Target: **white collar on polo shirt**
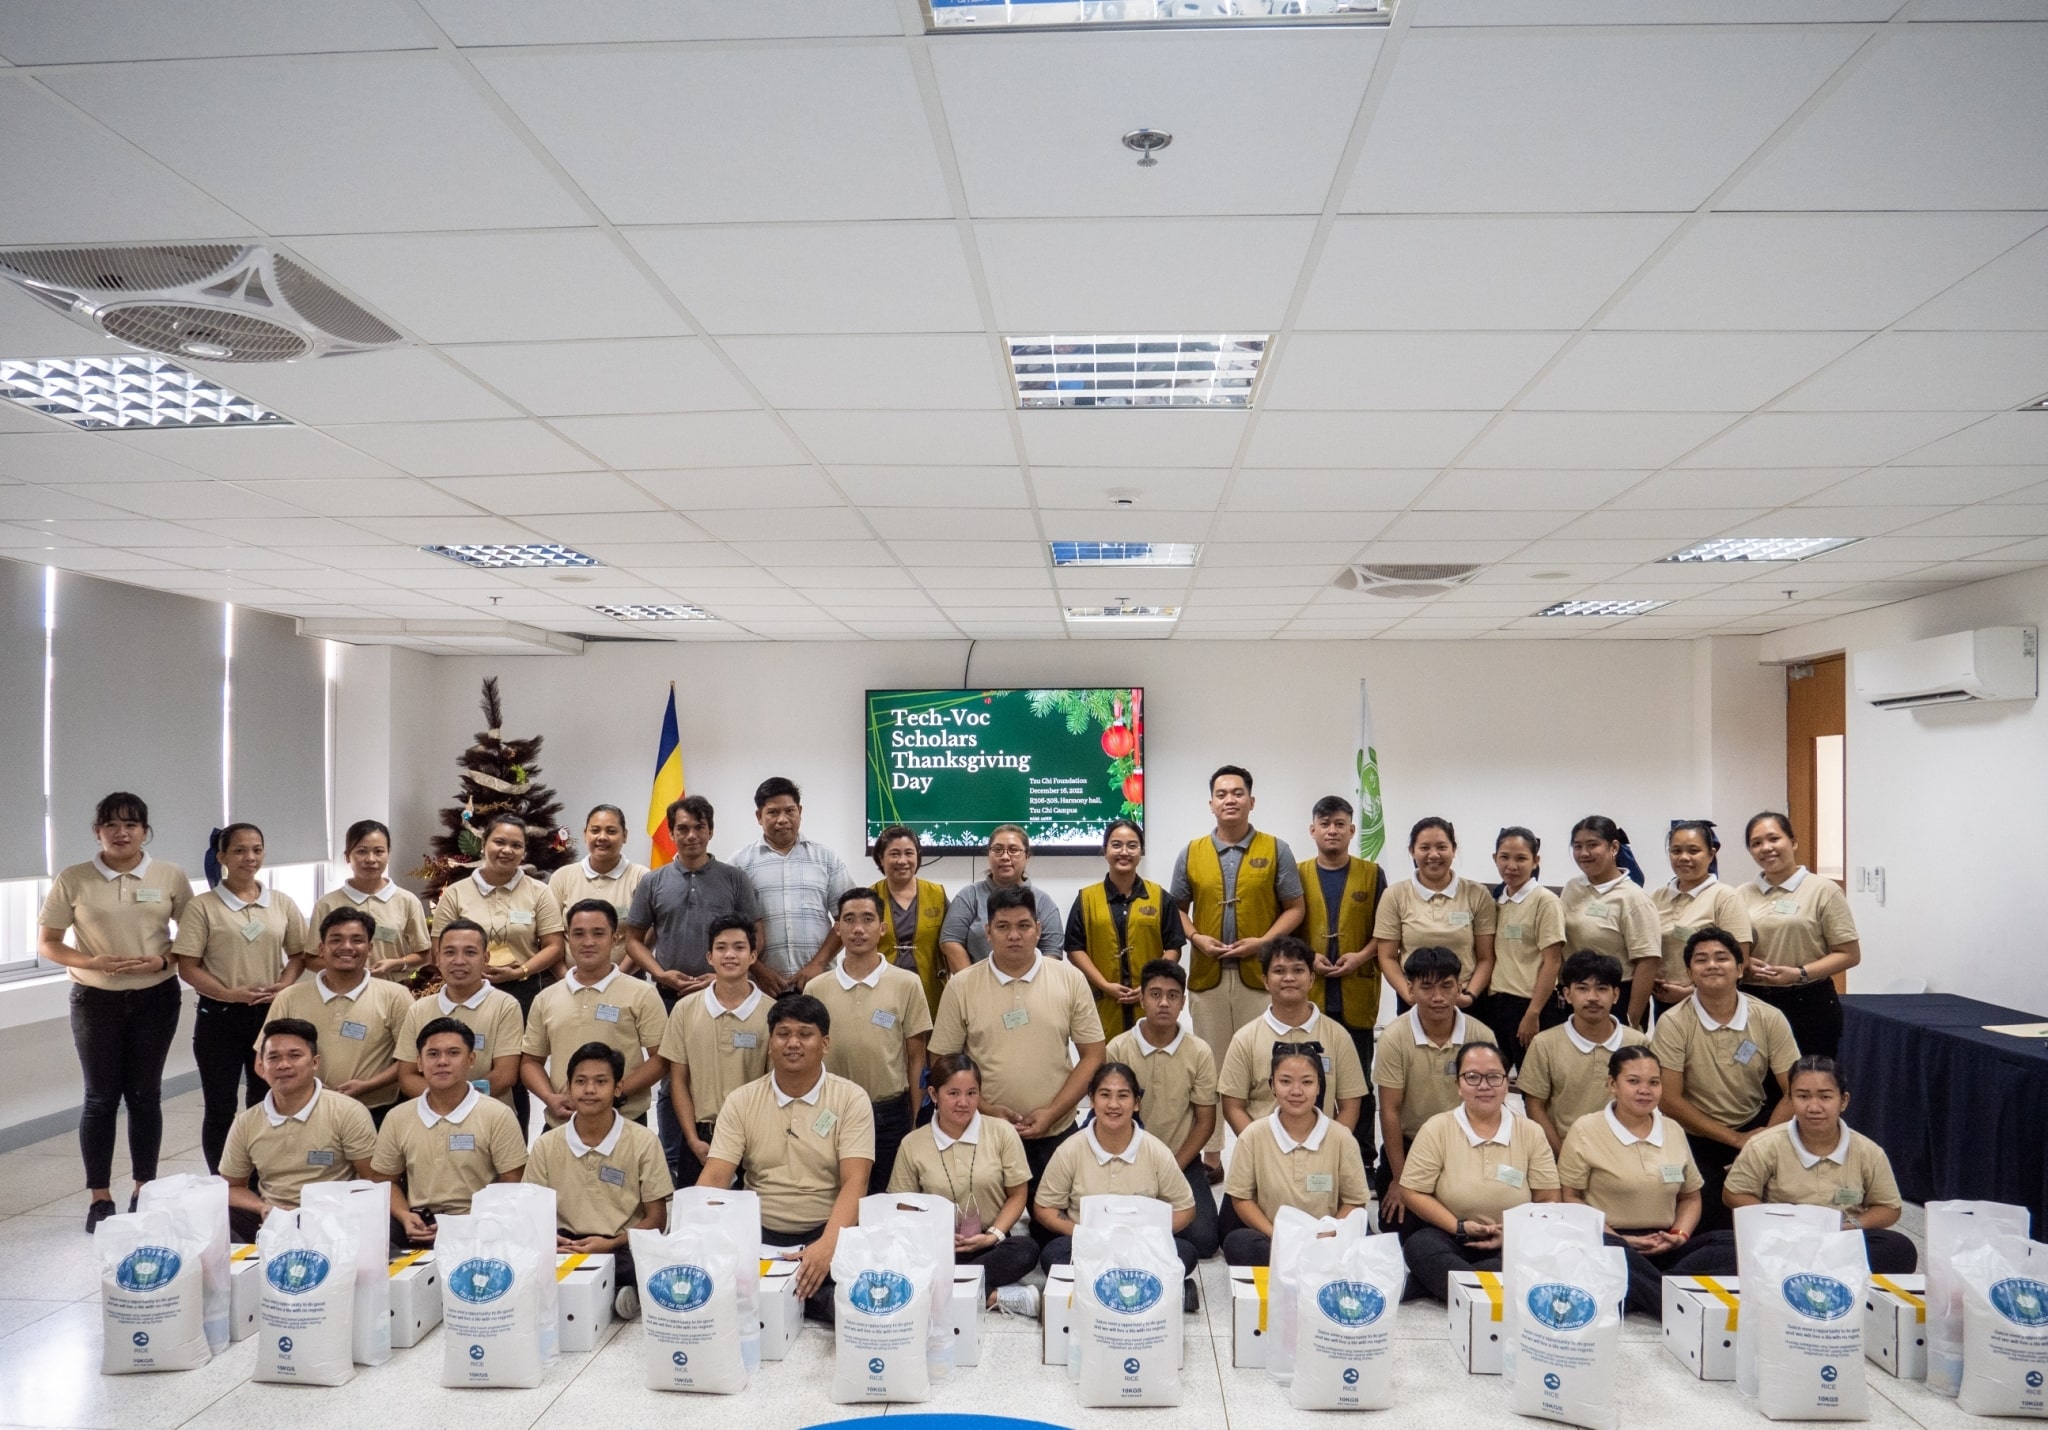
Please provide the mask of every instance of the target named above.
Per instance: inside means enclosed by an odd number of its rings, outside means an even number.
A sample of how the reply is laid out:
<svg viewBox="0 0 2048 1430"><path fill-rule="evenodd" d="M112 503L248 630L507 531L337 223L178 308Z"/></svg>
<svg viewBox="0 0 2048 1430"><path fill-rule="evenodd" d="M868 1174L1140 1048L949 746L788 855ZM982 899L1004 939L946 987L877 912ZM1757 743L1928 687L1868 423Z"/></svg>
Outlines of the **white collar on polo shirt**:
<svg viewBox="0 0 2048 1430"><path fill-rule="evenodd" d="M1603 895L1628 879L1626 872L1619 872L1615 878L1597 885L1592 884L1588 879L1588 886L1594 893Z"/></svg>
<svg viewBox="0 0 2048 1430"><path fill-rule="evenodd" d="M110 881L125 877L143 878L147 873L153 861L151 856L145 851L137 865L130 870L118 871L112 869L104 863L100 855L95 855L91 862L103 878Z"/></svg>
<svg viewBox="0 0 2048 1430"><path fill-rule="evenodd" d="M1760 889L1765 892L1780 890L1788 894L1796 892L1809 875L1809 870L1803 865L1796 869L1792 875L1777 884L1773 884L1767 875L1758 874L1757 883Z"/></svg>
<svg viewBox="0 0 2048 1430"><path fill-rule="evenodd" d="M484 879L483 871L480 866L472 873L471 878L481 893L487 897L499 892L509 895L516 891L525 877L523 871L516 871L511 879L502 886L493 886Z"/></svg>
<svg viewBox="0 0 2048 1430"><path fill-rule="evenodd" d="M769 1075L770 1086L778 1107L787 1107L790 1103L798 1101L813 1105L817 1104L827 1074L821 1066L816 1082L807 1092L793 1095L785 1093L771 1071Z"/></svg>
<svg viewBox="0 0 2048 1430"><path fill-rule="evenodd" d="M302 1108L288 1116L277 1111L272 1094L266 1094L261 1104L266 1119L271 1127L280 1127L288 1120L307 1122L324 1089L324 1085L316 1077L314 1093Z"/></svg>
<svg viewBox="0 0 2048 1430"><path fill-rule="evenodd" d="M1142 1132L1134 1126L1129 1142L1123 1151L1113 1153L1103 1148L1096 1136L1092 1121L1084 1133L1088 1145L1099 1165L1106 1165L1113 1160L1119 1160L1132 1165L1136 1165Z"/></svg>
<svg viewBox="0 0 2048 1430"><path fill-rule="evenodd" d="M369 900L386 901L398 890L395 882L387 879L381 887L372 893L364 893L345 881L340 887L341 891L358 907Z"/></svg>
<svg viewBox="0 0 2048 1430"><path fill-rule="evenodd" d="M1287 1132L1281 1122L1277 1111L1268 1116L1275 1143L1284 1155L1304 1147L1312 1152L1319 1150L1327 1134L1332 1119L1318 1110L1316 1123L1307 1136L1297 1142Z"/></svg>
<svg viewBox="0 0 2048 1430"><path fill-rule="evenodd" d="M615 965L609 966L604 976L593 983L585 984L580 981L572 964L565 975L565 981L572 993L580 991L604 991L620 974L620 969Z"/></svg>
<svg viewBox="0 0 2048 1430"><path fill-rule="evenodd" d="M576 1131L573 1117L564 1124L565 1142L572 1155L580 1159L593 1149L604 1156L610 1156L621 1138L625 1119L614 1109L612 1123L608 1132L594 1147L583 1142Z"/></svg>
<svg viewBox="0 0 2048 1430"><path fill-rule="evenodd" d="M1514 903L1518 904L1523 902L1538 886L1533 878L1524 884L1518 892L1511 894L1507 892L1504 884L1501 892L1497 897L1497 903L1502 904Z"/></svg>
<svg viewBox="0 0 2048 1430"><path fill-rule="evenodd" d="M1714 1031L1724 1026L1737 1031L1746 1031L1749 1015L1749 1000L1747 995L1738 993L1736 1010L1725 1024L1714 1022L1695 992L1692 999L1698 1020L1705 1030Z"/></svg>
<svg viewBox="0 0 2048 1430"><path fill-rule="evenodd" d="M1460 892L1461 879L1454 873L1449 883L1441 890L1431 890L1420 883L1419 876L1410 881L1424 900L1432 900L1440 897L1455 900Z"/></svg>
<svg viewBox="0 0 2048 1430"><path fill-rule="evenodd" d="M1303 1024L1290 1025L1279 1022L1273 1015L1270 1004L1261 1016L1266 1025L1279 1037L1287 1037L1298 1025L1302 1030L1304 1035L1314 1035L1321 1016L1312 1004L1309 1008L1309 1016Z"/></svg>
<svg viewBox="0 0 2048 1430"><path fill-rule="evenodd" d="M1607 1039L1598 1044L1583 1037L1577 1030L1575 1024L1570 1018L1562 1025L1570 1041L1581 1054L1591 1054L1597 1046L1611 1053L1620 1049L1626 1026L1618 1019L1614 1020L1616 1025Z"/></svg>
<svg viewBox="0 0 2048 1430"><path fill-rule="evenodd" d="M1674 895L1690 898L1696 898L1720 882L1717 873L1709 872L1705 879L1689 891L1680 889L1676 875L1666 883L1666 891Z"/></svg>
<svg viewBox="0 0 2048 1430"><path fill-rule="evenodd" d="M582 873L586 878L594 880L609 880L622 878L628 867L628 862L622 857L610 873L603 873L596 870L587 856L579 862Z"/></svg>
<svg viewBox="0 0 2048 1430"><path fill-rule="evenodd" d="M1171 1042L1163 1046L1156 1046L1149 1041L1143 1032L1134 1030L1136 1044L1142 1056L1149 1057L1155 1053L1174 1054L1187 1037L1187 1030L1184 1026L1176 1025L1176 1034Z"/></svg>
<svg viewBox="0 0 2048 1430"><path fill-rule="evenodd" d="M879 961L867 976L855 979L845 971L843 958L834 964L834 973L843 990L850 992L856 985L865 986L871 989L878 988L886 964Z"/></svg>
<svg viewBox="0 0 2048 1430"><path fill-rule="evenodd" d="M989 966L998 985L1005 985L1016 981L1033 982L1045 957L1034 950L1032 963L1025 973L1018 975L1007 975L996 964L993 957L989 960Z"/></svg>
<svg viewBox="0 0 2048 1430"><path fill-rule="evenodd" d="M1511 1146L1514 1124L1514 1113L1505 1106L1501 1107L1499 1124L1494 1134L1483 1138L1472 1128L1463 1103L1453 1111L1454 1119L1471 1146L1476 1148L1489 1142L1504 1146Z"/></svg>
<svg viewBox="0 0 2048 1430"><path fill-rule="evenodd" d="M270 902L271 890L259 887L259 893L254 899L244 900L232 893L223 883L214 887L213 891L219 899L230 911L237 912L252 906L268 909Z"/></svg>
<svg viewBox="0 0 2048 1430"><path fill-rule="evenodd" d="M481 1096L475 1086L470 1086L464 1100L448 1114L437 1113L430 1105L426 1094L422 1094L417 1101L418 1115L424 1126L431 1128L444 1119L451 1124L459 1126L479 1103Z"/></svg>
<svg viewBox="0 0 2048 1430"><path fill-rule="evenodd" d="M1415 1045L1419 1047L1433 1046L1423 1027L1419 1015L1419 1009L1410 1009L1410 1015ZM1456 1014L1450 1041L1454 1045L1461 1045L1466 1041L1467 1019L1464 1012L1460 1011Z"/></svg>
<svg viewBox="0 0 2048 1430"><path fill-rule="evenodd" d="M703 1002L711 1017L730 1016L743 1021L750 1017L762 1000L764 995L758 986L754 986L748 997L735 1007L729 1009L716 997L713 988L705 989Z"/></svg>
<svg viewBox="0 0 2048 1430"><path fill-rule="evenodd" d="M468 999L458 1003L450 998L444 989L438 990L436 995L441 1012L445 1015L452 1016L454 1009L459 1006L474 1010L480 1008L492 990L489 984L484 984Z"/></svg>
<svg viewBox="0 0 2048 1430"><path fill-rule="evenodd" d="M940 1127L936 1119L930 1124L935 1145L941 1153L957 1142L978 1146L982 1124L982 1115L977 1111L958 1138L949 1137Z"/></svg>
<svg viewBox="0 0 2048 1430"><path fill-rule="evenodd" d="M364 991L371 980L366 976L357 983L353 989L341 990L331 988L325 978L325 973L322 971L315 974L316 991L323 1005L338 997L346 998L352 1001Z"/></svg>
<svg viewBox="0 0 2048 1430"><path fill-rule="evenodd" d="M1844 1121L1840 1123L1840 1137L1838 1143L1831 1151L1816 1154L1808 1150L1799 1133L1797 1122L1795 1118L1786 1124L1794 1149L1802 1168L1809 1170L1823 1160L1846 1166L1846 1158L1851 1142L1851 1132L1848 1124Z"/></svg>
<svg viewBox="0 0 2048 1430"><path fill-rule="evenodd" d="M1662 1149L1664 1143L1664 1120L1659 1110L1651 1109L1651 1129L1647 1135L1639 1138L1625 1127L1615 1114L1614 1105L1611 1101L1605 1109L1603 1114L1613 1134L1624 1147L1634 1145L1640 1141Z"/></svg>

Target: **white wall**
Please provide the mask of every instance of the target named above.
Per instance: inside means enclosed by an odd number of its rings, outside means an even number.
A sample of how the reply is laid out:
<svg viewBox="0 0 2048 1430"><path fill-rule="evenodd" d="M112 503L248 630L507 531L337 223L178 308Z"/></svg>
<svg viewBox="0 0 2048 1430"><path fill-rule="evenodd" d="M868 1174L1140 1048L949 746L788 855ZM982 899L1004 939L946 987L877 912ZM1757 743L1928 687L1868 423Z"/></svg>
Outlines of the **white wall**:
<svg viewBox="0 0 2048 1430"><path fill-rule="evenodd" d="M2048 844L2048 712L2038 700L1884 712L1854 700L1853 684L1859 652L1993 624L2048 627L2048 571L2035 570L1776 634L1764 640L1767 657L1781 662L1844 651L1849 661L1847 859L1850 869L1880 867L1886 871L1886 902L1852 890L1850 897L1863 939L1864 967L1851 986L1878 992L1894 977L1922 976L1934 990L1962 993L2048 1017L2048 958L2043 957L2038 921L2041 853Z"/></svg>

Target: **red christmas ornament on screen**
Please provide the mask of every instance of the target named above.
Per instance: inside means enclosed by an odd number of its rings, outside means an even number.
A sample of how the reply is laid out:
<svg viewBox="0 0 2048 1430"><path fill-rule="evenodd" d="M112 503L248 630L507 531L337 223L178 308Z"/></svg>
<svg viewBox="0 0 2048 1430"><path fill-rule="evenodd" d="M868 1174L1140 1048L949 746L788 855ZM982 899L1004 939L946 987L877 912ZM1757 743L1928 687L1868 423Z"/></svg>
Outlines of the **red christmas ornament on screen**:
<svg viewBox="0 0 2048 1430"><path fill-rule="evenodd" d="M1114 761L1132 753L1136 746L1136 737L1130 727L1124 723L1121 697L1113 699L1113 721L1105 729L1100 742L1105 755Z"/></svg>
<svg viewBox="0 0 2048 1430"><path fill-rule="evenodd" d="M1134 804L1143 804L1144 778L1142 768L1134 770L1123 782L1122 789L1125 799Z"/></svg>

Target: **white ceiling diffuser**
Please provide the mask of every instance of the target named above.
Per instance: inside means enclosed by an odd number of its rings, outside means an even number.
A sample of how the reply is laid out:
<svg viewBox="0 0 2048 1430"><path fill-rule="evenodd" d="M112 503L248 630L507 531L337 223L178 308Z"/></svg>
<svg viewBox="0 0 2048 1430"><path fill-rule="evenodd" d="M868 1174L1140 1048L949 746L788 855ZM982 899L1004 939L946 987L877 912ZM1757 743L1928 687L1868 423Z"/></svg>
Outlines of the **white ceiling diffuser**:
<svg viewBox="0 0 2048 1430"><path fill-rule="evenodd" d="M1392 600L1420 600L1440 596L1471 581L1481 568L1475 564L1406 563L1402 564L1356 564L1345 567L1331 583L1340 589Z"/></svg>

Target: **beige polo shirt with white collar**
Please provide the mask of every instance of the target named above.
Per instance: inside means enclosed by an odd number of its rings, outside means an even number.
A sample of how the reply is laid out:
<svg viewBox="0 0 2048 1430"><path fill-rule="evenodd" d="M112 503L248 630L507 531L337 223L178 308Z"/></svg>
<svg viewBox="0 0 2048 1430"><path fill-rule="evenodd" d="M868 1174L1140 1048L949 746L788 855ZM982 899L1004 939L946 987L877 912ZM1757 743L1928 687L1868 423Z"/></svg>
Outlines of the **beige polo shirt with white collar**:
<svg viewBox="0 0 2048 1430"><path fill-rule="evenodd" d="M862 1086L874 1102L885 1102L907 1093L906 1045L909 1038L929 1036L933 1022L919 975L887 962L879 962L864 978L856 979L845 972L843 959L805 985L804 992L824 1003L831 1020L826 1068Z"/></svg>
<svg viewBox="0 0 2048 1430"><path fill-rule="evenodd" d="M1348 1031L1310 1005L1306 1022L1296 1025L1284 1024L1269 1007L1233 1035L1218 1076L1219 1094L1245 1101L1247 1114L1255 1120L1271 1113L1277 1106L1269 1084L1275 1044L1320 1043L1324 1087L1320 1110L1334 1116L1339 1100L1364 1097L1368 1089L1364 1068Z"/></svg>
<svg viewBox="0 0 2048 1430"><path fill-rule="evenodd" d="M1609 1036L1596 1044L1582 1036L1572 1021L1541 1031L1525 1052L1516 1088L1526 1096L1544 1099L1551 1122L1562 1138L1577 1120L1607 1105L1608 1060L1622 1047L1649 1043L1649 1037L1616 1018Z"/></svg>
<svg viewBox="0 0 2048 1430"><path fill-rule="evenodd" d="M1470 979L1476 967L1476 936L1497 933L1497 907L1485 886L1454 875L1443 891L1427 890L1412 878L1389 887L1376 906L1373 937L1394 942L1398 961L1417 948L1437 946L1451 949L1459 957L1461 981Z"/></svg>
<svg viewBox="0 0 2048 1430"><path fill-rule="evenodd" d="M371 1167L378 1175L403 1179L409 1206L441 1214L467 1214L474 1192L527 1163L527 1146L512 1112L494 1099L485 1097L472 1087L459 1105L446 1115L434 1112L423 1095L392 1109L378 1134Z"/></svg>
<svg viewBox="0 0 2048 1430"><path fill-rule="evenodd" d="M274 1207L297 1208L304 1185L324 1181L346 1181L355 1178L354 1162L371 1158L378 1132L365 1106L316 1082L314 1095L298 1112L288 1115L278 1112L271 1095L237 1115L222 1153L219 1175L230 1180L251 1177L251 1187Z"/></svg>
<svg viewBox="0 0 2048 1430"><path fill-rule="evenodd" d="M75 929L74 945L88 955L128 958L161 957L165 962L162 971L115 975L84 968L66 968L69 979L85 986L108 991L127 991L152 987L176 976L172 953L171 923L181 918L193 895L184 870L145 853L134 869L122 872L111 870L99 858L67 867L56 877L40 913L39 926L60 932Z"/></svg>

